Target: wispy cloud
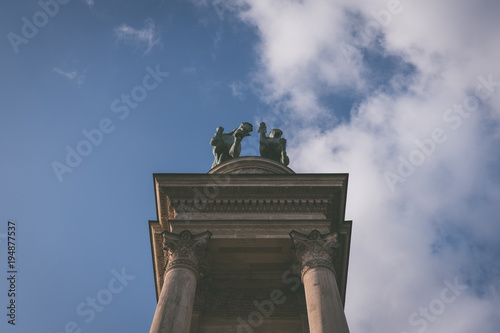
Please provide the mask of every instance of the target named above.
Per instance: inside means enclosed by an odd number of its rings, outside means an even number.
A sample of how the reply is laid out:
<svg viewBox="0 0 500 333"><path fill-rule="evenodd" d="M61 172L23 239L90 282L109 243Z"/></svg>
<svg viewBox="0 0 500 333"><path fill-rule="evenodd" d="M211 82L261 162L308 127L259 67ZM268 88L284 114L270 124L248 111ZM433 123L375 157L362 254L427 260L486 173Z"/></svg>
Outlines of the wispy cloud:
<svg viewBox="0 0 500 333"><path fill-rule="evenodd" d="M233 83L229 84L229 87L231 90L232 95L236 98L240 100L244 100L245 98L244 89L245 91L246 86L241 82L231 82Z"/></svg>
<svg viewBox="0 0 500 333"><path fill-rule="evenodd" d="M186 67L182 69L182 72L186 74L191 74L193 75L197 73L197 69L195 67L191 66L190 67Z"/></svg>
<svg viewBox="0 0 500 333"><path fill-rule="evenodd" d="M94 0L84 0L85 3L91 8L95 7L94 6L94 2L95 4Z"/></svg>
<svg viewBox="0 0 500 333"><path fill-rule="evenodd" d="M65 71L59 68L55 67L54 69L53 67L53 72L54 72L77 84L77 85L81 85L84 81L85 77L85 72L79 72L75 70L71 71Z"/></svg>
<svg viewBox="0 0 500 333"><path fill-rule="evenodd" d="M151 19L146 19L145 23L144 28L140 29L135 28L125 24L115 28L114 31L119 41L120 41L136 46L144 46L145 48L144 55L150 53L154 46L160 43L160 39L159 32L155 28L155 22Z"/></svg>

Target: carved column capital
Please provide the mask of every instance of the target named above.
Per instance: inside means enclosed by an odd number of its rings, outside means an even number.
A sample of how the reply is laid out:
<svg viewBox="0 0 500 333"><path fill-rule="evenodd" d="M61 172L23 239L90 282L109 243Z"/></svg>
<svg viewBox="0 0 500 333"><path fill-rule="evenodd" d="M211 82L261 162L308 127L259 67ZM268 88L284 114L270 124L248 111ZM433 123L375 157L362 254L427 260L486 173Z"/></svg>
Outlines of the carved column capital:
<svg viewBox="0 0 500 333"><path fill-rule="evenodd" d="M295 246L295 260L300 264L302 276L310 269L316 267L325 267L335 273L333 265L333 260L340 245L338 239L338 233L333 233L321 235L319 231L314 230L308 235L297 232L294 230L289 234L293 241Z"/></svg>
<svg viewBox="0 0 500 333"><path fill-rule="evenodd" d="M162 233L163 237L163 246L164 254L167 260L165 271L167 271L173 268L180 267L188 268L194 271L198 277L200 263L204 257L207 244L212 234L208 231L193 236L188 230L183 230L179 235L165 231Z"/></svg>

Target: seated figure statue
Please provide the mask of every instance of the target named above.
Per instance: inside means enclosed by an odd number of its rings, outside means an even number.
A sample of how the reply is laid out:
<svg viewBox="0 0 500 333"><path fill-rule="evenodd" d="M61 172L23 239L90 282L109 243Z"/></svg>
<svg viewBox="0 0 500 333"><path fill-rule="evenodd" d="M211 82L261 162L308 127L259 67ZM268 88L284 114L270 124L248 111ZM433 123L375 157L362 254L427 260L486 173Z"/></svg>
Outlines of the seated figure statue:
<svg viewBox="0 0 500 333"><path fill-rule="evenodd" d="M260 134L260 151L261 157L268 158L281 163L287 166L289 163L289 159L286 153L286 139L282 138L281 137L283 133L280 129L272 129L269 133L269 137L266 137L267 128L265 123L261 121L258 131Z"/></svg>
<svg viewBox="0 0 500 333"><path fill-rule="evenodd" d="M214 161L212 165L212 168L220 164L225 161L230 159L239 157L241 150L241 142L244 137L249 136L253 129L253 125L247 122L242 122L239 127L235 129L229 133L223 133L224 128L220 126L216 128L216 132L212 138L209 144L213 146Z"/></svg>

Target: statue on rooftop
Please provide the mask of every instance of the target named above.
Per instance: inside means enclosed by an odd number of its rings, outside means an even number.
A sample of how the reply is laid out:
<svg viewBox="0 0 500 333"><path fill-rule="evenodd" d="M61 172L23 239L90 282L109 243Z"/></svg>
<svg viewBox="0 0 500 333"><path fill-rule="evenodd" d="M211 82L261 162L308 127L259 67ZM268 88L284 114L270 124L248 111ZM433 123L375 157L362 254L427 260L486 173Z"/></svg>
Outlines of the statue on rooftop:
<svg viewBox="0 0 500 333"><path fill-rule="evenodd" d="M282 138L283 132L279 129L272 129L269 133L269 137L266 137L267 128L265 123L261 121L258 131L260 134L260 151L261 157L268 158L283 164L286 166L289 164L289 159L286 153L286 139Z"/></svg>
<svg viewBox="0 0 500 333"><path fill-rule="evenodd" d="M242 122L239 127L228 133L223 133L224 128L220 126L216 128L216 132L212 138L209 144L213 146L214 161L212 165L212 169L213 168L225 161L230 159L239 157L241 150L241 142L244 137L249 136L253 129L253 125L247 122Z"/></svg>

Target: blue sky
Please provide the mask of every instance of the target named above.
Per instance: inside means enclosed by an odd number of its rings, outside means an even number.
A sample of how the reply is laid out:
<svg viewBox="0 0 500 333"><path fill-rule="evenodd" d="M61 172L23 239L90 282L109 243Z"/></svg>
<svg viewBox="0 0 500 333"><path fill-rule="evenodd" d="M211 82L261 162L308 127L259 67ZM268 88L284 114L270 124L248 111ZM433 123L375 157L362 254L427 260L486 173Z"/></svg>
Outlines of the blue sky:
<svg viewBox="0 0 500 333"><path fill-rule="evenodd" d="M267 1L122 1L78 0L54 2L41 0L50 16L37 1L10 1L0 4L0 88L3 103L0 115L0 263L5 276L7 221L17 222L18 299L16 327L10 326L2 313L1 332L65 332L75 325L84 332L148 332L156 304L147 221L156 218L152 172L208 172L213 158L209 141L218 125L230 131L243 121L283 129L292 167L296 172L348 172L350 177L346 218L354 220L346 310L351 332L467 332L496 333L500 325L499 242L500 158L498 149L500 137L499 4L493 0L455 2L339 0ZM443 303L442 291L454 282L466 287L451 303ZM256 135L244 139L242 155L257 155ZM8 302L6 278L1 280L0 291L3 310ZM107 304L94 310L86 302L98 296ZM67 160L68 149L83 152L80 160ZM85 133L93 133L94 144L85 144ZM421 309L430 308L430 317L423 316ZM128 276L121 285L117 275Z"/></svg>

